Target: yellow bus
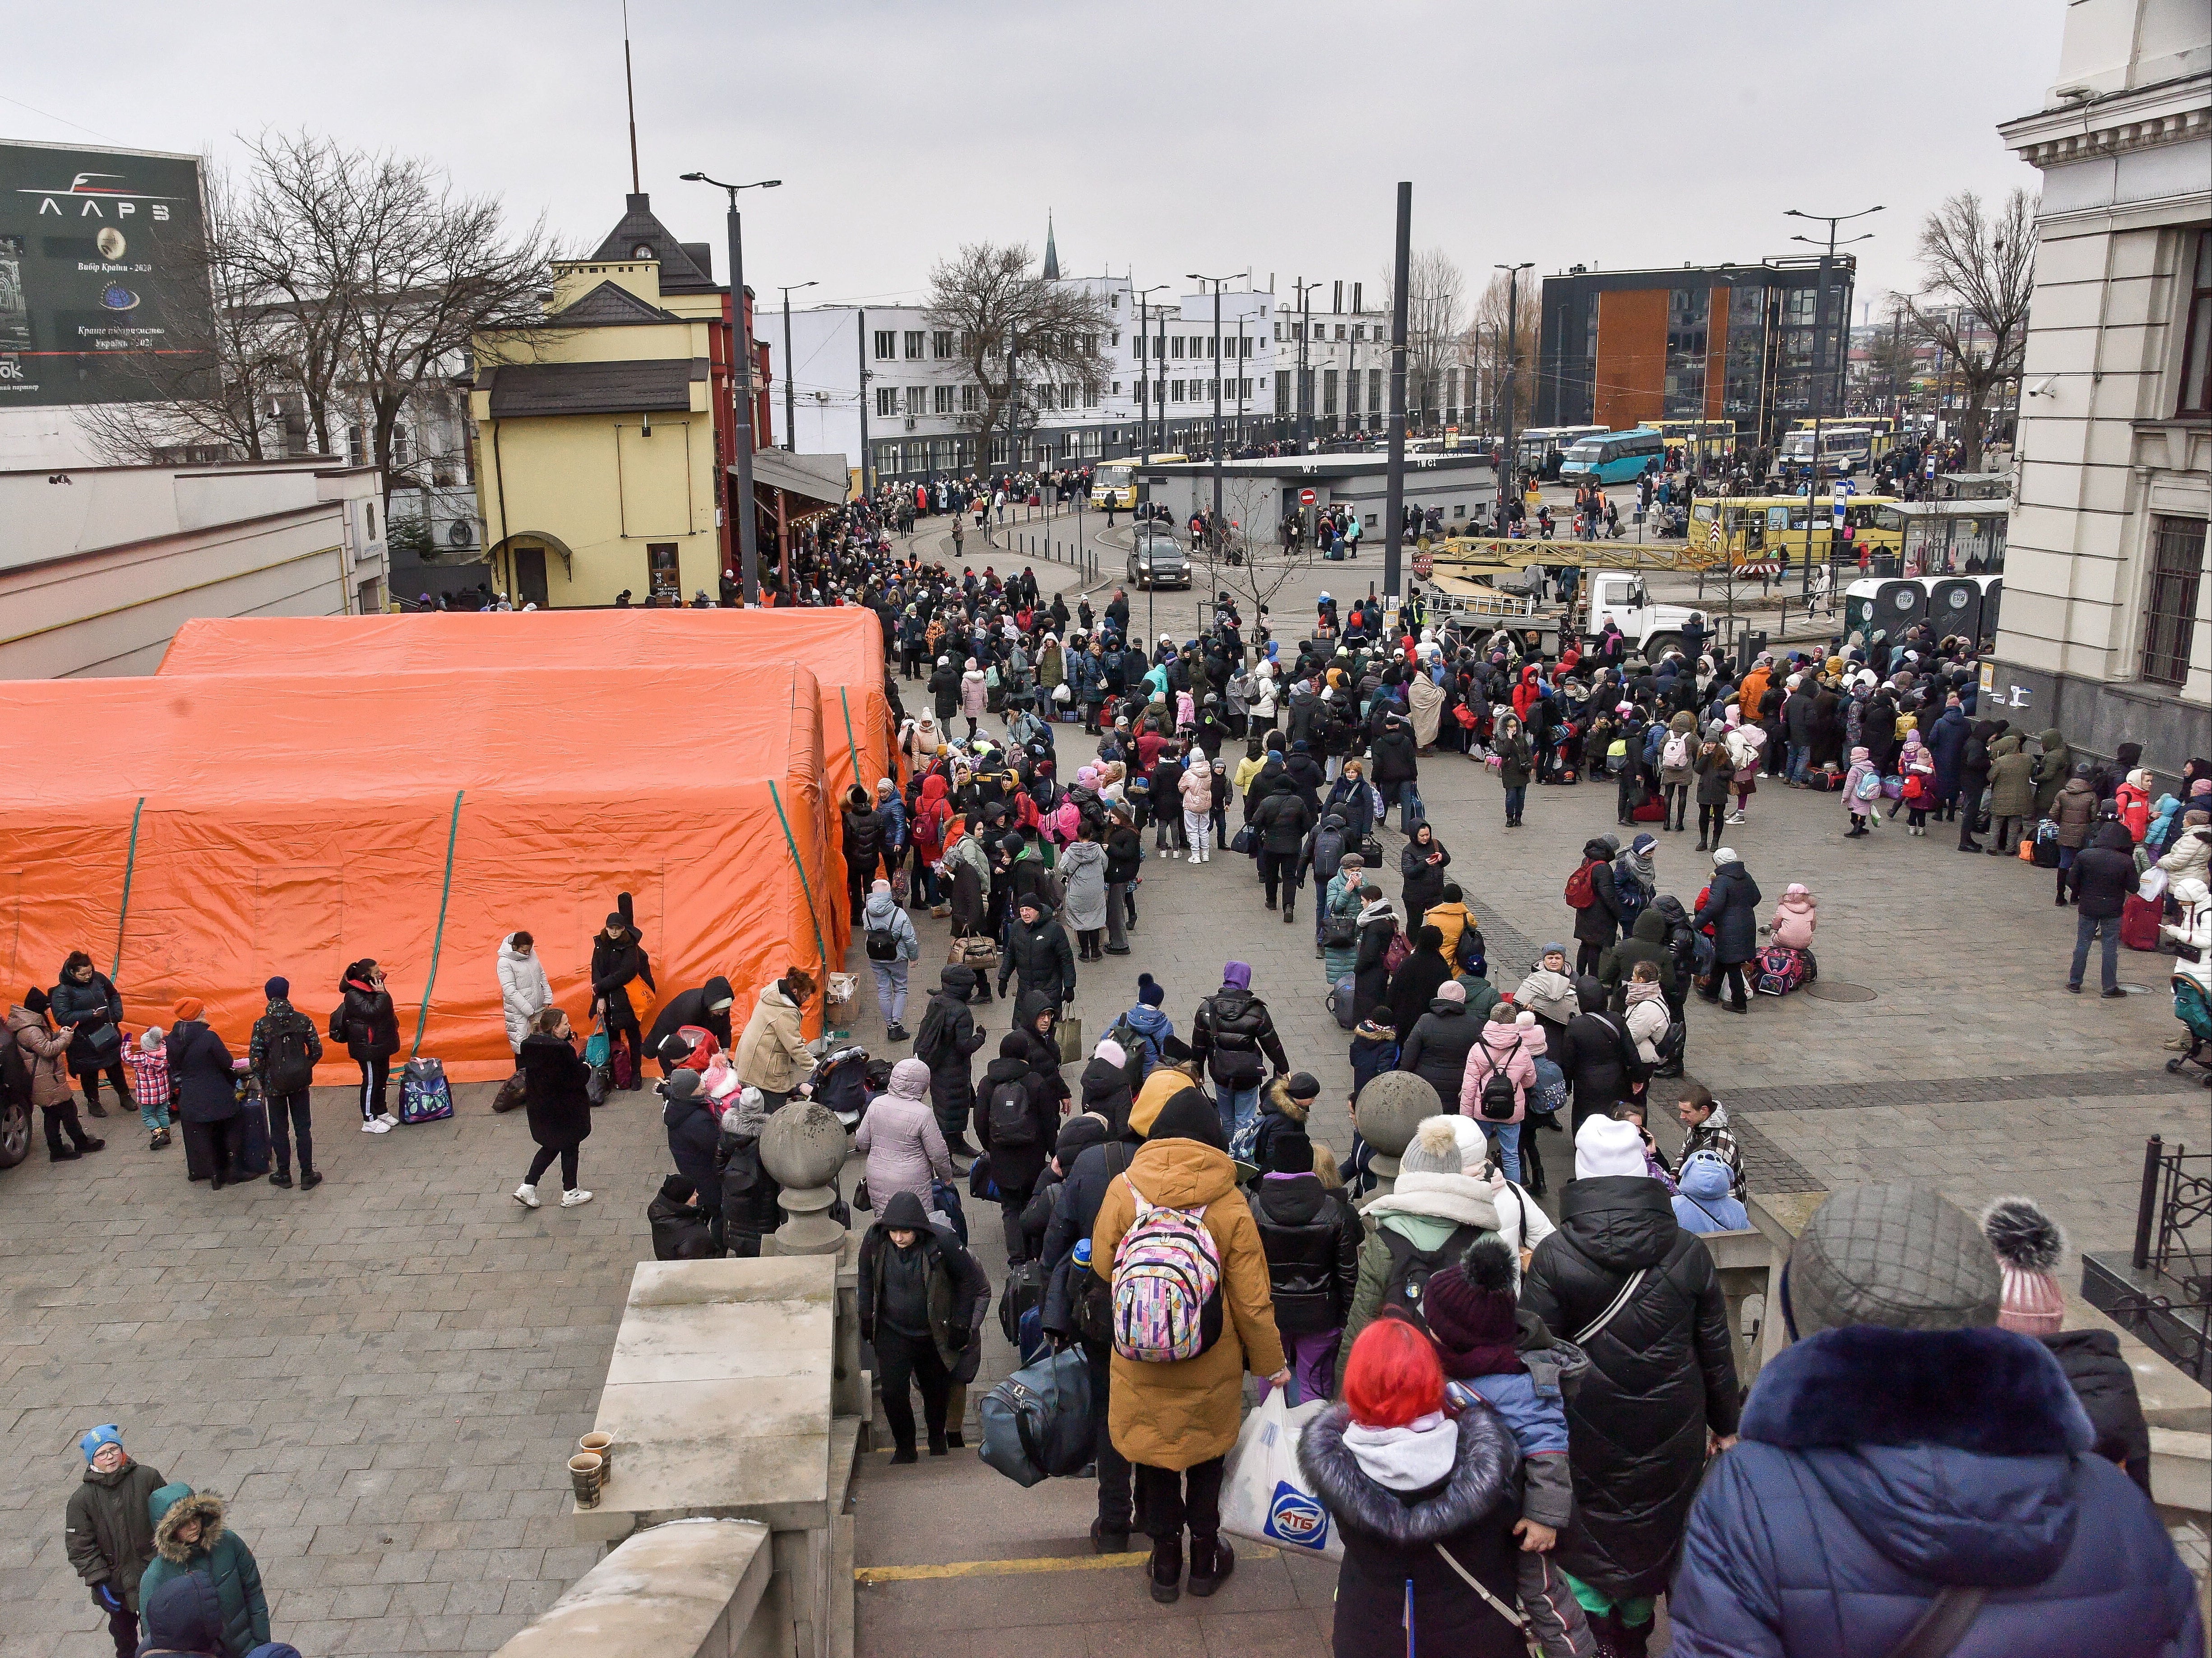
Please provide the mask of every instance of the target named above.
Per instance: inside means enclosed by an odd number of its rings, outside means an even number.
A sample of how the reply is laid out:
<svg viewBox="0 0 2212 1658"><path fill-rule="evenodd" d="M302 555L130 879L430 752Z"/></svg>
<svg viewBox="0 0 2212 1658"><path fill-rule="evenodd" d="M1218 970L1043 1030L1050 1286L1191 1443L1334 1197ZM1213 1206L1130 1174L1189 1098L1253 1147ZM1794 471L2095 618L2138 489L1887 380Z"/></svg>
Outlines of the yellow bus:
<svg viewBox="0 0 2212 1658"><path fill-rule="evenodd" d="M1734 455L1737 440L1735 422L1731 419L1656 418L1643 422L1644 426L1660 431L1668 451L1686 449L1694 459L1712 459L1725 461Z"/></svg>
<svg viewBox="0 0 2212 1658"><path fill-rule="evenodd" d="M1698 563L1710 567L1775 562L1802 566L1808 556L1808 500L1801 496L1701 497L1694 502L1688 534L1689 550ZM1870 549L1873 555L1897 555L1903 537L1903 520L1889 509L1896 504L1892 497L1849 494L1845 498L1844 524L1850 528L1851 550ZM1813 530L1809 538L1816 562L1842 547L1834 539L1833 495L1824 495L1812 501Z"/></svg>
<svg viewBox="0 0 2212 1658"><path fill-rule="evenodd" d="M1183 453L1161 453L1139 458L1134 457L1102 462L1096 465L1090 501L1095 508L1133 511L1137 504L1137 471L1144 465L1183 462L1189 458Z"/></svg>
<svg viewBox="0 0 2212 1658"><path fill-rule="evenodd" d="M1871 438L1869 460L1879 460L1891 452L1896 445L1898 422L1894 417L1874 416L1829 416L1821 417L1820 423L1825 430L1844 428L1864 429ZM1815 423L1811 418L1799 418L1793 422L1793 429L1809 431Z"/></svg>

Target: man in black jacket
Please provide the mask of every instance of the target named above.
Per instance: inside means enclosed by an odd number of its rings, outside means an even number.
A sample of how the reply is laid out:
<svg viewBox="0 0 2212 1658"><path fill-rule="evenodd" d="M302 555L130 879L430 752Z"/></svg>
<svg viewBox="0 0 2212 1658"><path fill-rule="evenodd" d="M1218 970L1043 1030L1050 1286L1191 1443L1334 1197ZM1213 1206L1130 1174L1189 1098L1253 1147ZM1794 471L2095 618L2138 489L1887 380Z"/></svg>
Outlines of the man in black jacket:
<svg viewBox="0 0 2212 1658"><path fill-rule="evenodd" d="M998 974L997 992L1006 996L1010 981L1018 977L1024 999L1034 993L1057 1009L1073 1000L1076 991L1076 970L1073 952L1064 929L1041 898L1033 893L1023 895L1018 902L1017 920L1012 928Z"/></svg>
<svg viewBox="0 0 2212 1658"><path fill-rule="evenodd" d="M659 1055L663 1042L687 1025L708 1029L726 1054L732 1048L730 1010L733 1002L733 990L726 976L715 975L697 988L679 993L663 1005L647 1038L647 1050ZM665 1054L661 1060L664 1077L674 1068Z"/></svg>
<svg viewBox="0 0 2212 1658"><path fill-rule="evenodd" d="M986 1066L975 1114L978 1137L990 1158L990 1176L998 1187L1009 1266L1026 1259L1026 1245L1021 1216L1054 1147L1059 1114L1054 1086L1060 1084L1056 1062L1048 1073L1042 1070L1024 1032L1017 1029L1002 1039L999 1055Z"/></svg>
<svg viewBox="0 0 2212 1658"><path fill-rule="evenodd" d="M949 1152L972 1157L977 1150L964 1135L975 1102L969 1060L987 1038L976 1027L969 1003L978 985L975 969L954 963L941 969L939 989L932 995L916 1033L913 1053L930 1066L932 1107Z"/></svg>
<svg viewBox="0 0 2212 1658"><path fill-rule="evenodd" d="M1252 826L1260 837L1259 865L1267 908L1276 908L1280 887L1282 920L1285 925L1293 922L1297 882L1293 872L1307 834L1314 822L1313 816L1303 796L1291 788L1271 793L1261 801L1251 817Z"/></svg>
<svg viewBox="0 0 2212 1658"><path fill-rule="evenodd" d="M2133 840L2125 826L2113 821L2099 829L2093 845L2078 854L2070 872L2077 917L2077 938L2066 987L2079 994L2093 940L2102 935L2102 995L2107 999L2124 996L2116 981L2120 920L2126 899L2134 892L2137 881L2132 855Z"/></svg>
<svg viewBox="0 0 2212 1658"><path fill-rule="evenodd" d="M1400 802L1406 790L1416 782L1418 774L1417 747L1412 725L1402 716L1393 713L1385 719L1382 730L1372 744L1372 779L1382 799L1382 817L1386 817L1390 806ZM1401 828L1405 827L1401 810Z"/></svg>
<svg viewBox="0 0 2212 1658"><path fill-rule="evenodd" d="M1634 1047L1622 1019L1604 1011L1607 996L1595 978L1584 975L1576 979L1577 996L1583 1011L1567 1022L1562 1051L1556 1057L1571 1088L1573 1127L1577 1131L1589 1117L1607 1114L1631 1097L1635 1080Z"/></svg>
<svg viewBox="0 0 2212 1658"><path fill-rule="evenodd" d="M947 1406L955 1374L975 1338L992 1291L981 1266L949 1230L932 1224L915 1193L896 1192L861 1242L857 1273L857 1304L861 1337L874 1346L885 1415L895 1442L894 1464L918 1461L909 1382L920 1383L929 1451L933 1456L947 1455Z"/></svg>
<svg viewBox="0 0 2212 1658"><path fill-rule="evenodd" d="M1225 964L1222 989L1200 1002L1193 1018L1193 1054L1216 1084L1217 1104L1225 1139L1234 1141L1237 1130L1257 1114L1263 1056L1279 1075L1288 1072L1287 1057L1266 1003L1250 991L1251 967L1239 961Z"/></svg>

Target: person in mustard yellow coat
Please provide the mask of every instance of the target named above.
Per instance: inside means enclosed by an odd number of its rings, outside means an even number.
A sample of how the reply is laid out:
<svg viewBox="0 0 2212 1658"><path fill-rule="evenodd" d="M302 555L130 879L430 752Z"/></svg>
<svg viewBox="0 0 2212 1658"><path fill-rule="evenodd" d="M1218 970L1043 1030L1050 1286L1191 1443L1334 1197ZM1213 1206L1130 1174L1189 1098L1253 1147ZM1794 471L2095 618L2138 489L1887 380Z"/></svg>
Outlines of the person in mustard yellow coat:
<svg viewBox="0 0 2212 1658"><path fill-rule="evenodd" d="M1180 1594L1184 1564L1183 1532L1190 1532L1189 1586L1194 1595L1210 1595L1233 1568L1233 1552L1218 1533L1224 1459L1239 1436L1245 1370L1285 1386L1290 1377L1273 1314L1268 1271L1258 1230L1239 1187L1214 1104L1195 1086L1184 1089L1163 1105L1125 1174L1112 1181L1099 1210L1091 1240L1091 1270L1111 1282L1116 1248L1137 1219L1137 1196L1155 1206L1203 1212L1202 1223L1220 1260L1219 1331L1210 1345L1190 1358L1166 1363L1133 1359L1116 1351L1112 1359L1109 1427L1113 1444L1132 1465L1139 1509L1153 1545L1150 1582L1154 1600L1171 1603Z"/></svg>

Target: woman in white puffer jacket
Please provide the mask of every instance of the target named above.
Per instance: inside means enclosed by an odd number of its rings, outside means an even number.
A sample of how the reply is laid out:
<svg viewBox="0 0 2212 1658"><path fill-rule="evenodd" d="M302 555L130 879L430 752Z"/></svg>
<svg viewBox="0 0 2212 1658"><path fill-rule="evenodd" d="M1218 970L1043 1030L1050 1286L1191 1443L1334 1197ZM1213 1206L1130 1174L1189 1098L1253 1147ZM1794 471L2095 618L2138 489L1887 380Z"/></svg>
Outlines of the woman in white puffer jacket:
<svg viewBox="0 0 2212 1658"><path fill-rule="evenodd" d="M501 939L497 956L497 971L501 987L505 1024L511 1048L518 1053L537 1013L553 1005L554 999L547 975L535 951L532 934L519 931Z"/></svg>

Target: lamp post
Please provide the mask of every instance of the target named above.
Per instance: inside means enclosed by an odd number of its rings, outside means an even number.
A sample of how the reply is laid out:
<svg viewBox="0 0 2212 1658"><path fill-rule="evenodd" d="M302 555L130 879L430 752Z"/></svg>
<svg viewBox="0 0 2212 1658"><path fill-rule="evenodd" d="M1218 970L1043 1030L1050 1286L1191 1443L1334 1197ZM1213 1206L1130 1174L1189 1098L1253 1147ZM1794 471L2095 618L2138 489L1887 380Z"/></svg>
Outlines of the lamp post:
<svg viewBox="0 0 2212 1658"><path fill-rule="evenodd" d="M794 285L779 285L781 296L785 352L785 367L787 434L786 450L795 454L795 381L793 371L793 352L790 293L818 285L815 280Z"/></svg>
<svg viewBox="0 0 2212 1658"><path fill-rule="evenodd" d="M1148 297L1151 293L1171 288L1172 284L1159 283L1137 292L1140 313L1139 349L1137 355L1140 378L1139 426L1137 459L1141 461L1152 443L1152 386L1156 383L1159 360L1153 353L1149 318Z"/></svg>
<svg viewBox="0 0 2212 1658"><path fill-rule="evenodd" d="M758 561L757 512L752 478L754 444L751 398L753 367L743 271L741 222L736 199L739 190L780 187L780 179L738 185L714 179L700 171L680 175L684 181L702 182L724 190L727 195L726 227L731 270L734 354L743 370L742 386L732 374L735 404L733 428L742 604L750 608L758 603Z"/></svg>
<svg viewBox="0 0 2212 1658"><path fill-rule="evenodd" d="M1384 527L1385 532L1383 577L1386 606L1394 608L1402 602L1401 567L1404 525L1403 500L1406 428L1408 295L1410 278L1410 222L1412 185L1403 180L1397 185L1394 288L1389 376L1389 396Z"/></svg>
<svg viewBox="0 0 2212 1658"><path fill-rule="evenodd" d="M1814 419L1808 488L1807 543L1802 592L1809 616L1814 519L1821 462L1821 421L1825 413L1826 391L1820 371L1819 352L1824 321L1829 272L1838 245L1837 232L1838 224L1884 210L1882 203L1854 214L1838 216L1813 215L1789 209L1784 215L1828 224L1825 249L1817 268L1814 304L1808 362L1808 400ZM1838 358L1847 358L1848 315L1838 343ZM1820 246L1821 238L1794 235L1791 240ZM1872 239L1872 232L1845 240L1842 245Z"/></svg>
<svg viewBox="0 0 2212 1658"><path fill-rule="evenodd" d="M1300 282L1292 284L1298 296L1301 319L1297 327L1298 349L1297 390L1296 415L1298 423L1298 452L1304 455L1312 452L1312 402L1308 345L1310 336L1310 294L1320 283Z"/></svg>
<svg viewBox="0 0 2212 1658"><path fill-rule="evenodd" d="M1221 355L1221 285L1237 273L1218 276L1188 272L1188 280L1213 285L1212 367L1212 512L1211 534L1219 552L1223 537L1223 467Z"/></svg>
<svg viewBox="0 0 2212 1658"><path fill-rule="evenodd" d="M1504 420L1504 461L1507 487L1516 510L1521 502L1515 432L1517 348L1517 276L1520 271L1532 268L1533 261L1510 264L1498 264L1493 268L1505 270L1509 279L1508 322L1505 332L1503 375ZM1500 520L1498 526L1500 535L1510 534L1510 525L1504 514L1509 495L1502 489L1499 497Z"/></svg>

